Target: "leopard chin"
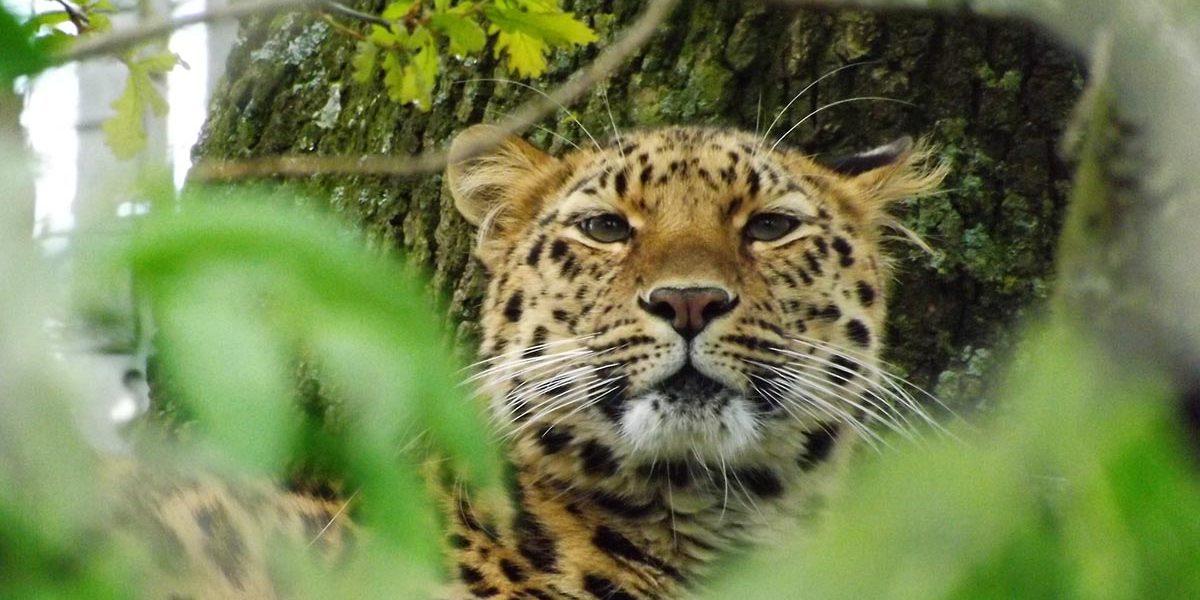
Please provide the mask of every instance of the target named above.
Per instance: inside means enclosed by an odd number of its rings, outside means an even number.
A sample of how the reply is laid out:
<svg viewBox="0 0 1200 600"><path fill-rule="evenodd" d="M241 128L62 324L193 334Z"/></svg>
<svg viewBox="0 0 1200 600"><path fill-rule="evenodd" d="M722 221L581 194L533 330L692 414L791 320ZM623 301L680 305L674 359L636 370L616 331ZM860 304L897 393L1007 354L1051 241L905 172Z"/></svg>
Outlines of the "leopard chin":
<svg viewBox="0 0 1200 600"><path fill-rule="evenodd" d="M757 447L761 439L761 429L751 401L742 393L706 375L688 363L644 393L633 397L619 423L621 435L628 443L631 456L653 459L698 459L702 461L734 461L749 448Z"/></svg>

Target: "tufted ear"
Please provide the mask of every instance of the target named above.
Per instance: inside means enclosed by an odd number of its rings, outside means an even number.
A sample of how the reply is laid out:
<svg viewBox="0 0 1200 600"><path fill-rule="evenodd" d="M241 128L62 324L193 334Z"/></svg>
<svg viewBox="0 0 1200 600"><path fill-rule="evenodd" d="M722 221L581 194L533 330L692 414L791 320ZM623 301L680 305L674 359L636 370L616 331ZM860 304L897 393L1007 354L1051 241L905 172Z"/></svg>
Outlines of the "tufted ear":
<svg viewBox="0 0 1200 600"><path fill-rule="evenodd" d="M825 163L826 167L849 179L877 206L885 207L893 202L903 199L924 196L936 190L946 175L948 170L944 163L931 161L933 152L927 144L914 142L911 137L904 136L889 143L861 153L837 158Z"/></svg>
<svg viewBox="0 0 1200 600"><path fill-rule="evenodd" d="M457 135L450 146L447 173L448 184L457 209L467 221L478 226L494 218L506 203L513 202L525 182L530 181L547 164L553 162L553 158L518 137L504 133L500 128L489 125L474 125Z"/></svg>

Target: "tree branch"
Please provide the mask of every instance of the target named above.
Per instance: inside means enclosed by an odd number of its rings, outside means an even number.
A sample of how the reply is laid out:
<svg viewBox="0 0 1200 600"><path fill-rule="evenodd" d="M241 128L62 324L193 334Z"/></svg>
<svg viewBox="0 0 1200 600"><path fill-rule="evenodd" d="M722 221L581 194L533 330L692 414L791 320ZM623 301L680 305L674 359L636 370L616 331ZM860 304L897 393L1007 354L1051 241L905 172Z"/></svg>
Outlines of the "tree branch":
<svg viewBox="0 0 1200 600"><path fill-rule="evenodd" d="M386 28L390 27L394 23L379 16L370 14L355 10L338 2L330 1L322 2L322 7L329 13L365 22L382 26Z"/></svg>
<svg viewBox="0 0 1200 600"><path fill-rule="evenodd" d="M497 124L493 135L481 136L454 158L459 160L485 151L501 143L506 136L519 133L576 99L604 79L644 45L680 0L651 0L645 12L621 34L619 39L604 49L591 64L580 70L569 80L549 93L526 102ZM246 178L278 176L308 176L322 174L382 175L400 177L426 174L443 170L449 158L444 150L438 150L405 157L385 155L343 156L316 156L310 155L268 156L234 161L204 160L194 166L188 179L197 182L225 181Z"/></svg>
<svg viewBox="0 0 1200 600"><path fill-rule="evenodd" d="M195 24L227 19L234 19L259 14L302 9L323 4L320 0L249 0L196 14L150 22L135 28L117 31L93 38L81 40L64 53L53 58L54 62L60 64L115 53L163 36L183 27Z"/></svg>

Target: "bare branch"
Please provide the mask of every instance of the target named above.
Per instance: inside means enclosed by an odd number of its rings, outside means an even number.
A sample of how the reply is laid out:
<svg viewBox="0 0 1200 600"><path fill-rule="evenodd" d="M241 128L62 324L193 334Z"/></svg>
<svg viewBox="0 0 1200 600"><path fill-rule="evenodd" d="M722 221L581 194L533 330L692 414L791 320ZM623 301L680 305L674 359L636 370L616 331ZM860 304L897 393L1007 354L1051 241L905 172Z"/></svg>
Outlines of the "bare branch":
<svg viewBox="0 0 1200 600"><path fill-rule="evenodd" d="M379 16L370 14L355 10L338 2L330 1L326 1L322 3L322 8L331 14L333 14L385 27L389 27L394 24L390 21Z"/></svg>
<svg viewBox="0 0 1200 600"><path fill-rule="evenodd" d="M322 174L382 175L400 177L432 173L444 169L448 158L444 149L411 156L372 155L356 156L318 156L310 155L270 156L231 161L203 160L194 167L189 175L189 180L204 182L275 176L308 176ZM508 117L497 124L493 135L482 136L454 158L460 160L485 151L499 144L506 136L520 133L564 105L569 104L604 79L644 45L680 0L652 0L643 14L621 34L619 39L604 49L591 64L577 72L572 78L546 95L537 97L520 106Z"/></svg>
<svg viewBox="0 0 1200 600"><path fill-rule="evenodd" d="M219 20L240 18L252 15L302 9L322 4L321 0L255 0L236 3L200 13L150 22L138 27L114 32L88 39L84 39L75 44L66 52L53 58L56 63L63 63L116 53L153 39L159 38L181 28L195 24Z"/></svg>

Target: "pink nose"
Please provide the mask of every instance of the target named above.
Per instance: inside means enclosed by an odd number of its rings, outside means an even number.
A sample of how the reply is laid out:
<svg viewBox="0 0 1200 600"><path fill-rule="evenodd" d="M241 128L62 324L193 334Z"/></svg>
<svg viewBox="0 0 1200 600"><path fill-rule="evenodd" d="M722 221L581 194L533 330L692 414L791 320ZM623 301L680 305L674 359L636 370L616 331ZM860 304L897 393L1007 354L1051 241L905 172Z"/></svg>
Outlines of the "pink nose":
<svg viewBox="0 0 1200 600"><path fill-rule="evenodd" d="M690 340L700 333L711 321L731 311L738 303L738 299L722 289L713 287L698 287L694 288L657 288L651 292L647 301L639 299L639 305L645 310L670 322L673 328L685 338Z"/></svg>

